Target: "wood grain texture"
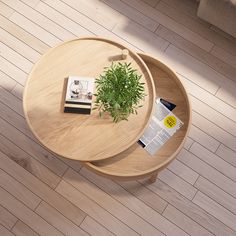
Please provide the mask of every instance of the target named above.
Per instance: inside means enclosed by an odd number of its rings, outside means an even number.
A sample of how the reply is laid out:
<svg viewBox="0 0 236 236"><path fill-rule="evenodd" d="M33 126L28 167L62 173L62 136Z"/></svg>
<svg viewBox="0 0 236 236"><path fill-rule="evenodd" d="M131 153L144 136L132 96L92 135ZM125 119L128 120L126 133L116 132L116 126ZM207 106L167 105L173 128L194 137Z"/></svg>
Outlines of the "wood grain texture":
<svg viewBox="0 0 236 236"><path fill-rule="evenodd" d="M32 230L29 226L22 222L23 221L18 220L17 222L12 229L12 232L17 236L38 236L39 234Z"/></svg>
<svg viewBox="0 0 236 236"><path fill-rule="evenodd" d="M0 195L0 236L27 236L50 235L58 229L60 235L76 235L76 230L94 236L117 235L139 235L141 228L163 232L166 236L175 235L198 235L235 236L235 231L235 182L236 154L234 147L236 114L235 80L236 56L236 39L197 17L198 0L36 0L1 0L0 6L0 173L4 173L0 182L8 193ZM83 168L80 162L53 155L36 142L25 121L22 106L22 96L30 67L38 61L42 55L52 47L62 41L74 38L95 35L113 40L137 52L145 52L163 62L175 72L189 93L194 113L194 117L184 148L177 157L160 176L154 184L146 180L114 182L96 175ZM74 170L75 179L64 182L63 175L69 167ZM43 200L36 213L30 209L35 207L37 197ZM139 225L131 218L123 217L121 212L128 212L128 216L135 215L135 219L139 219ZM194 201L190 200L196 188L199 192ZM79 172L80 180L75 172ZM48 225L42 229L42 224ZM37 219L30 214L36 215ZM104 199L108 200L108 205Z"/></svg>
<svg viewBox="0 0 236 236"><path fill-rule="evenodd" d="M179 131L175 133L173 137L152 157L141 147L136 143L128 149L112 158L98 162L85 163L86 166L99 173L115 179L132 179L145 177L164 167L173 160L181 148L182 148L190 127L191 117L191 106L185 89L175 73L161 62L154 58L144 54L140 54L150 70L154 79L157 97L163 98L177 105L175 112L176 115L183 121L184 125Z"/></svg>
<svg viewBox="0 0 236 236"><path fill-rule="evenodd" d="M210 236L214 235L212 234L203 227L202 227L190 218L185 215L180 211L175 208L171 205L169 204L165 210L163 214L165 217L174 223L178 225L190 235L197 236L199 235L204 236Z"/></svg>
<svg viewBox="0 0 236 236"><path fill-rule="evenodd" d="M1 225L10 230L16 223L18 219L5 208L0 205L0 225Z"/></svg>
<svg viewBox="0 0 236 236"><path fill-rule="evenodd" d="M98 38L83 38L75 40L69 41L58 46L51 50L41 58L34 68L29 76L24 94L23 101L26 118L33 132L40 142L50 150L59 155L71 159L85 161L106 159L126 149L135 142L141 135L148 124L150 118L152 113L155 96L155 92L151 74L146 66L136 53L130 51L126 60L120 60L119 56L122 52L123 46L115 42ZM120 62L132 63L132 67L137 70L138 74L142 75L141 82L145 83L145 94L147 94L137 115L130 115L128 121L122 121L115 124L109 116L100 119L98 110L93 110L90 116L76 114L64 113L62 107L64 100L63 93L64 89L64 80L70 75L87 76L97 78L103 71L105 66L111 65L111 61L116 60L117 56ZM64 63L65 59L68 63ZM93 54L96 50L96 55Z"/></svg>
<svg viewBox="0 0 236 236"><path fill-rule="evenodd" d="M116 235L139 235L138 233L133 230L125 224L120 221L114 216L108 212L89 198L71 185L66 182L63 179L58 186L57 185L56 191L72 202L74 205L82 207L80 208L89 215L97 219L99 223L103 225Z"/></svg>
<svg viewBox="0 0 236 236"><path fill-rule="evenodd" d="M0 188L1 197L0 202L11 212L15 215L21 220L25 223L31 226L34 230L40 234L44 235L49 234L55 236L62 236L63 234L61 233L49 224L43 219L36 214L15 198L6 191L4 189Z"/></svg>
<svg viewBox="0 0 236 236"><path fill-rule="evenodd" d="M115 235L112 233L107 229L98 223L93 219L91 217L87 216L84 220L80 226L83 229L91 235L94 236L110 236Z"/></svg>
<svg viewBox="0 0 236 236"><path fill-rule="evenodd" d="M4 227L5 226L0 225L0 234L6 236L14 236L14 234L9 231L9 230Z"/></svg>
<svg viewBox="0 0 236 236"><path fill-rule="evenodd" d="M123 189L119 185L112 183L113 182L102 177L96 177L95 174L89 173L86 169L82 169L81 173L88 179L94 183L104 191L118 201L131 210L139 216L150 223L154 227L159 229L162 233L170 235L187 235L183 231L178 228L173 224L171 224L163 217L159 214L155 212L152 208L145 206L141 201L137 199L133 200L129 199L129 194ZM163 235L156 231L156 232L145 226L147 224L142 224L144 229L135 230L142 235ZM107 199L106 203L108 203L108 197L104 196L104 200ZM74 174L70 171L71 176ZM75 177L75 172L74 175Z"/></svg>
<svg viewBox="0 0 236 236"><path fill-rule="evenodd" d="M77 173L69 169L64 176L65 181L68 182L78 190L101 206L106 210L112 215L116 217L121 220L125 225L127 222L131 229L142 235L164 235L160 231L155 228L152 224L146 224L146 221L143 220L143 216L141 217L134 213L137 213L137 211L133 209L129 202L130 209L123 206L124 202L115 201L113 197L106 193L102 191L98 188L96 188L88 181L84 177ZM153 213L152 209L149 209L150 213ZM161 219L161 216L158 218Z"/></svg>
<svg viewBox="0 0 236 236"><path fill-rule="evenodd" d="M45 219L52 225L66 235L71 236L75 236L79 235L84 236L88 236L88 234L65 217L55 209L46 203L47 202L42 201L38 206L36 210L34 211L37 213L43 218Z"/></svg>
<svg viewBox="0 0 236 236"><path fill-rule="evenodd" d="M75 208L73 204L71 204L71 203L38 179L11 160L4 154L0 151L1 167L2 169L10 175L19 181L19 182L24 183L24 185L38 196L43 200L52 206L73 222L78 225L82 222L85 216L84 212L79 209L80 208ZM37 188L34 187L37 186Z"/></svg>

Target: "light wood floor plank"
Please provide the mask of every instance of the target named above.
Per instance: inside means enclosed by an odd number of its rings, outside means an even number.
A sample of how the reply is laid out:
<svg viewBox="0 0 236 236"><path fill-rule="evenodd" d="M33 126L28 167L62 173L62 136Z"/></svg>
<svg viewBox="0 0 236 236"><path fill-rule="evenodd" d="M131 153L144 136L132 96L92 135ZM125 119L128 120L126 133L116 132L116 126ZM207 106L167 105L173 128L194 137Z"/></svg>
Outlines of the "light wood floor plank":
<svg viewBox="0 0 236 236"><path fill-rule="evenodd" d="M193 144L194 140L188 136L184 144L184 148L188 150L191 146Z"/></svg>
<svg viewBox="0 0 236 236"><path fill-rule="evenodd" d="M179 76L181 80L182 81L189 92L191 94L195 97L203 102L212 108L219 112L223 115L232 120L235 122L236 122L236 110L231 106L227 104L218 98L214 96L208 92L204 89L198 86L192 82L187 78L180 74L179 75Z"/></svg>
<svg viewBox="0 0 236 236"><path fill-rule="evenodd" d="M107 0L103 0L103 2L104 2L110 6L111 6L111 8L115 9L123 15L127 16L130 19L138 23L143 26L147 29L154 32L159 24L159 23L156 22L149 17L148 17L137 11L133 8L128 5L124 2L123 1ZM124 20L127 21L127 19Z"/></svg>
<svg viewBox="0 0 236 236"><path fill-rule="evenodd" d="M106 178L96 176L95 174L83 168L80 172L87 178L111 196L127 207L134 212L151 224L159 229L166 235L186 235L185 233L174 225L173 224L169 224L169 222L159 214L156 213L153 209L146 206L140 201L129 195L128 192L121 188L121 187L110 180L104 179ZM143 233L141 232L140 231L141 235L148 235L148 232ZM153 234L156 235L158 234Z"/></svg>
<svg viewBox="0 0 236 236"><path fill-rule="evenodd" d="M235 168L236 166L236 152L235 152L227 147L225 145L221 144L216 153L218 155L223 159L234 166Z"/></svg>
<svg viewBox="0 0 236 236"><path fill-rule="evenodd" d="M70 32L58 25L53 22L30 7L29 7L23 3L21 1L17 0L13 2L8 0L3 0L4 2L13 8L19 13L23 15L29 19L36 24L39 25L54 35L58 38L64 41L67 40L74 38L75 36L74 34Z"/></svg>
<svg viewBox="0 0 236 236"><path fill-rule="evenodd" d="M236 132L236 122L234 122L218 112L214 109L209 107L209 106L193 96L191 96L191 103L193 110L200 114L209 120L229 133L235 136Z"/></svg>
<svg viewBox="0 0 236 236"><path fill-rule="evenodd" d="M221 88L217 91L216 96L222 100L226 101L229 104L235 108L236 108L236 99L235 90L235 86L233 86L226 84L225 86L219 87Z"/></svg>
<svg viewBox="0 0 236 236"><path fill-rule="evenodd" d="M18 83L17 83L11 91L12 94L18 98L22 100L23 99L23 95L24 87Z"/></svg>
<svg viewBox="0 0 236 236"><path fill-rule="evenodd" d="M145 15L175 32L191 42L195 44L201 48L207 51L210 51L213 45L213 43L208 40L207 39L202 37L198 34L189 29L175 20L164 14L156 9L153 8L148 5L140 0L126 0L125 3L133 7L138 11L142 12Z"/></svg>
<svg viewBox="0 0 236 236"><path fill-rule="evenodd" d="M192 31L205 39L209 40L210 42L215 44L221 47L234 55L236 55L236 48L234 43L218 34L217 34L207 27L204 26L195 21L193 21L190 17L188 18L184 17L183 14L179 13L175 9L170 7L171 6L164 4L161 0L156 7L159 11L168 16L172 18L177 22L183 25ZM166 27L169 28L169 26Z"/></svg>
<svg viewBox="0 0 236 236"><path fill-rule="evenodd" d="M13 24L15 27L15 24L11 23L9 27L8 24L4 29L0 28L0 32L1 40L2 42L10 47L14 50L22 55L23 55L29 60L32 62L36 62L39 58L40 57L40 53L36 51L32 48L21 41L22 40L21 37L23 37L26 39L29 37L27 36L26 38L24 33L21 31L26 32L17 27L16 31L13 27L13 30L9 30L10 29L12 28L11 24ZM36 48L37 46L34 45L34 42L32 42L32 47ZM5 28L7 28L10 32L5 31ZM0 19L2 22L2 18L0 15ZM28 41L26 40L25 40L26 43ZM13 35L11 34L10 33L13 33ZM16 36L16 37L14 36L15 34Z"/></svg>
<svg viewBox="0 0 236 236"><path fill-rule="evenodd" d="M7 106L0 102L0 108L3 112L0 115L0 117L9 123L16 127L18 127L19 130L24 133L29 137L33 139L35 139L29 127L26 122L26 121L23 117L19 115Z"/></svg>
<svg viewBox="0 0 236 236"><path fill-rule="evenodd" d="M45 30L39 26L32 22L28 19L22 15L16 12L14 12L9 19L13 22L21 27L45 43L49 46L54 46L60 43L62 41L56 37Z"/></svg>
<svg viewBox="0 0 236 236"><path fill-rule="evenodd" d="M189 234L189 235L194 236L200 236L198 235L205 236L214 236L211 233L192 220L174 207L169 204L165 210L163 214L164 216L172 222L179 226Z"/></svg>
<svg viewBox="0 0 236 236"><path fill-rule="evenodd" d="M195 195L197 190L190 184L185 181L167 169L165 169L158 174L158 178L180 193L187 198L191 200L194 196Z"/></svg>
<svg viewBox="0 0 236 236"><path fill-rule="evenodd" d="M220 59L226 63L236 68L236 55L233 55L228 52L227 52L221 48L217 46L214 46L211 51L211 54Z"/></svg>
<svg viewBox="0 0 236 236"><path fill-rule="evenodd" d="M234 181L236 182L236 168L231 165L227 162L213 153L209 151L203 147L199 144L198 143L194 143L190 149L190 153L191 152L207 163L215 168L226 176L230 178Z"/></svg>
<svg viewBox="0 0 236 236"><path fill-rule="evenodd" d="M213 73L215 76L215 71L209 71L209 67L192 57L188 54L172 45L168 47L166 51L166 55L168 60L168 64L167 65L179 74L184 76L193 83L201 88L203 88L210 93L214 95L217 91L219 89L219 85L214 81L213 80ZM192 92L191 89L190 92Z"/></svg>
<svg viewBox="0 0 236 236"><path fill-rule="evenodd" d="M18 53L24 52L23 55L31 61L34 62L39 58L39 53L44 53L49 47L49 46L44 43L23 29L9 20L4 17L3 18L0 14L1 25L0 26L5 30L12 35L11 37L12 41L8 42L10 38L7 38L7 42L3 42L14 49L14 50L20 52ZM22 44L20 46L24 47L22 42L23 42L29 46L26 51L23 47L22 50L19 50L22 48L18 48L16 43L14 42L17 41ZM38 52L38 53L34 52L30 49L32 48ZM15 40L13 40L13 35L15 38ZM2 37L1 40L3 40Z"/></svg>
<svg viewBox="0 0 236 236"><path fill-rule="evenodd" d="M0 205L0 225L2 225L6 228L10 230L15 224L16 223L18 219L6 209Z"/></svg>
<svg viewBox="0 0 236 236"><path fill-rule="evenodd" d="M87 232L92 236L111 236L115 234L113 234L105 228L90 217L88 216L86 216L86 217L80 226L83 229Z"/></svg>
<svg viewBox="0 0 236 236"><path fill-rule="evenodd" d="M196 59L183 51L171 45L166 51L167 56L169 57L172 63L172 66L176 68L177 72L181 74L184 74L188 79L211 92L211 93L215 94L217 90L220 86L225 87L231 86L236 88L236 83L231 80L228 79L221 74L212 69L205 64ZM176 62L177 60L178 64Z"/></svg>
<svg viewBox="0 0 236 236"><path fill-rule="evenodd" d="M180 154L178 155L178 159L188 166L213 183L228 193L235 197L236 195L236 183L209 165L205 162L201 160L191 153L185 150L182 150Z"/></svg>
<svg viewBox="0 0 236 236"><path fill-rule="evenodd" d="M61 177L67 168L67 166L66 165L51 154L41 146L36 143L28 137L14 127L12 126L4 120L0 118L0 133L13 142L30 155L31 155L43 164L44 164L51 170L55 173Z"/></svg>
<svg viewBox="0 0 236 236"><path fill-rule="evenodd" d="M62 180L58 186L57 185L56 191L62 195L67 199L73 203L75 205L79 207L85 212L92 217L96 218L96 219L99 223L103 225L116 235L140 235L134 231L126 225L124 224L115 217L108 212L85 195L69 184L63 180Z"/></svg>
<svg viewBox="0 0 236 236"><path fill-rule="evenodd" d="M197 59L202 62L208 65L215 70L220 73L221 73L228 78L234 81L234 77L236 72L236 68L232 67L231 65L226 63L218 58L195 45L174 32L161 25L160 25L156 31L157 35L165 39L177 47L181 49Z"/></svg>
<svg viewBox="0 0 236 236"><path fill-rule="evenodd" d="M72 204L67 200L38 179L11 160L4 154L0 151L1 168L10 175L19 181L19 182L24 183L24 185L38 196L43 200L63 214L66 217L79 226L85 217L86 216L84 212L79 209L79 208Z"/></svg>
<svg viewBox="0 0 236 236"><path fill-rule="evenodd" d="M45 183L52 188L56 187L60 180L59 176L58 176L51 171L45 166L31 156L0 134L0 150L5 154L12 160L22 167L28 171L43 182Z"/></svg>
<svg viewBox="0 0 236 236"><path fill-rule="evenodd" d="M145 2L149 5L153 7L155 7L160 0L142 0Z"/></svg>
<svg viewBox="0 0 236 236"><path fill-rule="evenodd" d="M211 151L214 152L216 151L220 144L220 142L215 139L211 136L210 136L203 131L196 127L197 126L192 125L190 129L189 136L190 137L195 141L196 141Z"/></svg>
<svg viewBox="0 0 236 236"><path fill-rule="evenodd" d="M187 182L193 185L196 181L199 176L197 173L185 165L180 162L176 159L168 165L168 169L172 172L174 173L183 179Z"/></svg>
<svg viewBox="0 0 236 236"><path fill-rule="evenodd" d="M228 236L235 235L236 195L236 177L235 173L236 163L236 85L235 81L236 69L236 39L197 17L198 1L194 0L31 0L1 0L0 5L0 191L0 235L30 236L43 235L120 235L205 235ZM82 168L81 163L53 155L40 144L32 134L25 120L22 105L22 98L25 82L32 67L48 49L65 40L90 35L96 35L117 41L138 52L144 51L162 61L176 72L187 89L192 101L193 117L190 132L183 149L175 161L162 171L156 182L152 184L147 180L123 182L114 182L98 176ZM38 206L37 211L32 211ZM190 201L194 196L194 202Z"/></svg>
<svg viewBox="0 0 236 236"><path fill-rule="evenodd" d="M65 0L67 1L62 1L67 4L81 13L85 16L91 19L95 22L109 30L113 30L112 29L120 18L124 18L126 17L122 17L122 15L105 4L101 1L93 0L89 0L85 1L81 0ZM89 22L88 20L90 19L87 19L88 23Z"/></svg>
<svg viewBox="0 0 236 236"><path fill-rule="evenodd" d="M197 1L184 1L180 0L178 5L177 1L170 0L161 0L155 7L157 10L168 16L177 22L183 25L194 32L195 32L201 35L198 31L202 31L200 30L210 28L210 24L207 22L197 17L197 11L198 5ZM204 38L210 40L206 37L202 37Z"/></svg>
<svg viewBox="0 0 236 236"><path fill-rule="evenodd" d="M27 124L25 119L17 114L12 110L6 106L4 106L0 101L0 108L2 109L3 113L0 114L0 116L4 119L9 123L10 123L26 135L32 140L37 142L36 138L34 137ZM59 159L76 170L80 170L81 166L80 163L76 162L77 161L70 160L63 158L57 158L53 157L51 153L49 153L46 149L42 149L38 146L39 149L43 150L44 154L43 153L43 158L38 160L50 168L51 165L53 171L55 171L55 167L58 166L60 170L55 172L59 175L63 175L62 174L66 167L55 159ZM12 102L18 102L18 99L7 93L5 93L6 96L10 96ZM55 162L52 166L50 163L50 159L53 159L59 164L55 165ZM20 142L18 143L17 139L13 139L13 141L21 147ZM37 158L39 153L34 152L34 157L36 156L37 156ZM9 135L8 130L7 129L5 133ZM35 144L29 140L34 147ZM27 148L23 150L29 151L27 149ZM51 177L52 177L50 173L49 175ZM7 136L8 138L11 136Z"/></svg>
<svg viewBox="0 0 236 236"><path fill-rule="evenodd" d="M41 201L41 199L33 193L27 189L24 185L18 182L5 172L4 171L0 169L0 186L5 190L11 194L16 198L27 206L32 210L34 210L38 205Z"/></svg>
<svg viewBox="0 0 236 236"><path fill-rule="evenodd" d="M115 182L120 185L122 187L128 192L130 193L150 207L156 211L160 213L162 213L166 207L167 206L167 202L163 199L158 196L148 189L147 188L143 188L142 185L135 181L123 181L117 182L119 181Z"/></svg>
<svg viewBox="0 0 236 236"><path fill-rule="evenodd" d="M26 73L29 73L33 65L30 61L25 58L4 44L0 42L0 51L1 56L8 60L9 61L14 64Z"/></svg>
<svg viewBox="0 0 236 236"><path fill-rule="evenodd" d="M168 47L169 43L163 39L159 37L153 33L147 30L138 24L134 22L130 21L127 25L127 23L123 21L121 22L120 22L114 27L112 31L124 39L128 41L132 42L132 44L141 50L142 50L146 52L153 52L158 51L158 53L162 52Z"/></svg>
<svg viewBox="0 0 236 236"><path fill-rule="evenodd" d="M209 214L203 209L199 207L193 203L189 200L185 198L173 189L168 186L161 181L157 181L155 184L151 184L147 181L144 180L140 181L143 185L166 200L172 205L180 211L209 231L215 235L220 236L225 235L230 236L234 235L234 231L225 225L214 217Z"/></svg>
<svg viewBox="0 0 236 236"><path fill-rule="evenodd" d="M5 104L6 105L10 108L14 110L17 113L23 117L24 117L24 115L22 101L6 90L1 87L0 88L0 97L1 103Z"/></svg>
<svg viewBox="0 0 236 236"><path fill-rule="evenodd" d="M196 182L194 186L200 190L203 193L230 211L234 214L236 214L236 199L231 196L203 177L201 175L198 180Z"/></svg>
<svg viewBox="0 0 236 236"><path fill-rule="evenodd" d="M1 78L0 82L0 86L5 89L9 91L13 91L11 90L16 86L17 82L1 71L0 72L0 78Z"/></svg>
<svg viewBox="0 0 236 236"><path fill-rule="evenodd" d="M46 4L44 2L40 2L36 5L35 9L45 15L50 19L60 25L64 28L68 30L77 36L92 35L92 33L87 30L69 19L70 14L72 14L74 13L67 14L69 15L64 15L55 10L56 9L58 10L57 8L54 9L48 5L47 4L50 2L46 1ZM55 6L54 7L58 6L59 10L60 8L60 5L55 4ZM56 1L54 2L53 0L53 3L56 3Z"/></svg>
<svg viewBox="0 0 236 236"><path fill-rule="evenodd" d="M212 25L210 27L211 30L217 33L217 35L220 35L224 38L228 39L233 43L235 43L236 41L235 37L234 37L231 35L225 32L216 26Z"/></svg>
<svg viewBox="0 0 236 236"><path fill-rule="evenodd" d="M206 119L198 113L197 113L193 111L192 114L192 121L194 125L198 127L202 130L205 130L207 134L211 135L213 137L217 140L221 142L233 150L236 151L236 137L230 134L222 129L218 126L214 124L210 121Z"/></svg>
<svg viewBox="0 0 236 236"><path fill-rule="evenodd" d="M53 20L59 24L63 26L71 28L72 31L77 32L76 36L82 36L97 35L105 37L105 36L109 36L109 37L113 35L109 30L105 28L106 24L104 27L94 21L85 15L83 13L83 9L81 9L81 4L77 1L73 2L73 5L71 1L71 6L66 5L64 2L60 1L56 0L58 1L47 1L47 4L51 6L51 7L46 6L42 4L38 4L38 6L36 6L36 9L44 14L49 18ZM58 12L56 12L51 9L55 8ZM74 27L78 28L78 31L74 30ZM57 17L60 15L61 19ZM77 25L73 23L76 21ZM82 4L85 4L84 0ZM66 1L66 3L70 3L68 2ZM96 9L92 10L93 11ZM72 19L72 24L71 22Z"/></svg>
<svg viewBox="0 0 236 236"><path fill-rule="evenodd" d="M15 215L22 221L28 225L34 230L40 234L43 235L60 236L64 235L61 233L36 214L20 202L18 201L11 195L6 191L4 189L0 188L0 192L1 196L0 201L2 205Z"/></svg>
<svg viewBox="0 0 236 236"><path fill-rule="evenodd" d="M32 8L36 6L34 5L38 5L36 4L41 0L24 0L21 2L23 2L32 7Z"/></svg>
<svg viewBox="0 0 236 236"><path fill-rule="evenodd" d="M14 10L13 9L9 7L5 4L1 2L0 3L0 14L4 15L6 17L10 17L14 12Z"/></svg>
<svg viewBox="0 0 236 236"><path fill-rule="evenodd" d="M199 5L198 1L193 0L180 0L182 1L176 0L163 0L161 1L168 5L176 9L177 12L181 14L181 13L187 15L192 18L196 21L202 24L206 27L210 28L211 25L207 22L203 20L198 17L197 18L197 13L198 5ZM156 5L157 7L159 6L157 5Z"/></svg>
<svg viewBox="0 0 236 236"><path fill-rule="evenodd" d="M39 234L38 234L34 231L27 225L26 224L19 220L14 226L12 230L13 233L17 236L39 236Z"/></svg>
<svg viewBox="0 0 236 236"><path fill-rule="evenodd" d="M236 231L236 223L235 225L236 219L236 215L234 214L233 214L211 199L204 194L199 191L196 195L193 200L194 203L205 209L215 217L220 220L225 224L230 227L235 231Z"/></svg>
<svg viewBox="0 0 236 236"><path fill-rule="evenodd" d="M0 55L0 70L7 74L8 75L21 84L24 85L26 81L27 75L27 74L18 68L13 64L11 63Z"/></svg>
<svg viewBox="0 0 236 236"><path fill-rule="evenodd" d="M81 175L70 169L69 168L63 177L65 181L69 182L73 186L102 207L111 214L116 217L125 224L126 224L131 228L138 233L142 235L164 235L150 224L149 224L140 217L124 206L109 195L104 192L91 183ZM150 213L151 215L151 208Z"/></svg>
<svg viewBox="0 0 236 236"><path fill-rule="evenodd" d="M133 47L135 46L120 38L119 35L116 35L110 31L99 24L95 22L88 17L79 12L83 11L79 2L73 0L73 4L71 3L72 7L68 6L68 5L61 1L55 0L57 1L47 1L48 5L40 3L34 8L55 22L61 25L66 28L70 29L73 33L77 32L76 36L80 37L92 35L97 35L102 37L106 37L120 42L128 47L133 48L136 50L138 49ZM53 10L54 8L58 11ZM84 0L83 3L84 5Z"/></svg>
<svg viewBox="0 0 236 236"><path fill-rule="evenodd" d="M9 231L9 230L4 227L5 226L0 225L0 235L9 236L14 236L14 234Z"/></svg>
<svg viewBox="0 0 236 236"><path fill-rule="evenodd" d="M38 206L36 210L34 211L37 213L44 219L56 228L63 233L68 236L88 236L88 234L81 229L65 217L55 209L46 203L47 202L42 201Z"/></svg>

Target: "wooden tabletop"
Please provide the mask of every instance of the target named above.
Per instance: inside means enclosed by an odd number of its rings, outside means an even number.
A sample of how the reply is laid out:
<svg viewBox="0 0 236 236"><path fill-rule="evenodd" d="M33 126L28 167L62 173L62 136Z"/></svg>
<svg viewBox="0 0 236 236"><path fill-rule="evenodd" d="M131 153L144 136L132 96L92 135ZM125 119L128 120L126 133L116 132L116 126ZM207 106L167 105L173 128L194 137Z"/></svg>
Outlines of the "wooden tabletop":
<svg viewBox="0 0 236 236"><path fill-rule="evenodd" d="M50 50L35 65L29 76L24 93L24 110L27 121L33 133L44 146L58 155L68 158L83 161L89 161L105 159L115 155L125 150L131 145L136 142L143 132L149 121L152 112L155 96L155 92L152 77L146 65L135 52L129 50L129 54L125 60L122 59L122 51L125 47L117 43L112 41L94 37L95 38L82 38L66 42ZM63 112L65 86L64 81L70 75L86 76L97 78L104 71L104 67L110 66L113 61L131 62L133 68L137 69L138 73L142 75L142 82L145 82L145 92L147 95L142 107L138 110L138 115L131 115L128 122L124 121L117 123L113 123L109 115L99 119L98 110L93 110L91 115L87 115L67 113Z"/></svg>
<svg viewBox="0 0 236 236"><path fill-rule="evenodd" d="M136 143L123 152L109 159L101 161L84 163L85 166L98 173L114 179L123 180L129 180L146 177L154 173L163 168L174 159L183 146L189 130L191 121L191 108L188 96L185 89L175 73L168 67L157 59L145 54L140 54L140 55L148 67L152 74L156 91L156 96L176 104L176 108L172 111L184 124L158 151L154 156L149 155L146 150Z"/></svg>

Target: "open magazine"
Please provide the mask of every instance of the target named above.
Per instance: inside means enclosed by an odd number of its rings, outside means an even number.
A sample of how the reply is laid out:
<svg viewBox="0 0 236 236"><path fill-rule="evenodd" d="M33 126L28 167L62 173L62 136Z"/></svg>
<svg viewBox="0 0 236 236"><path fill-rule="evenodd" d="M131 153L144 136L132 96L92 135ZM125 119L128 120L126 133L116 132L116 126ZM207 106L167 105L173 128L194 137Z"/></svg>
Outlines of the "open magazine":
<svg viewBox="0 0 236 236"><path fill-rule="evenodd" d="M168 109L168 105L163 102L165 102L168 103L166 100L162 101L159 97L155 102L154 114L153 115L149 125L145 131L143 135L139 140L138 142L150 155L154 155L173 135L182 125L183 127L183 122Z"/></svg>

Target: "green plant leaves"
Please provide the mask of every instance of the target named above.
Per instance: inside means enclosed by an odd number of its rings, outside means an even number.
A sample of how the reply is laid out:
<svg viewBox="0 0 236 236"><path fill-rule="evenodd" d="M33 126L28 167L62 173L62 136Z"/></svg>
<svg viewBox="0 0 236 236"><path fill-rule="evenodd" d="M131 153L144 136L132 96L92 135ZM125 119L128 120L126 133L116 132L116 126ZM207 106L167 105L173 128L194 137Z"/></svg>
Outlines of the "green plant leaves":
<svg viewBox="0 0 236 236"><path fill-rule="evenodd" d="M136 70L131 67L131 63L128 64L120 62L116 64L112 63L111 67L106 67L104 73L99 76L95 81L96 86L97 90L95 104L95 108L99 110L100 117L104 112L108 112L113 117L113 121L117 122L121 120L126 120L130 114L137 114L137 109L142 105L139 105L140 101L145 98L144 89L144 83L140 82L142 76L137 74L137 70Z"/></svg>

